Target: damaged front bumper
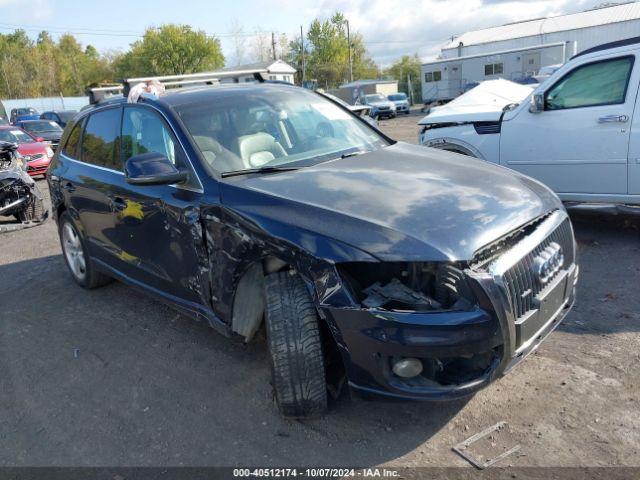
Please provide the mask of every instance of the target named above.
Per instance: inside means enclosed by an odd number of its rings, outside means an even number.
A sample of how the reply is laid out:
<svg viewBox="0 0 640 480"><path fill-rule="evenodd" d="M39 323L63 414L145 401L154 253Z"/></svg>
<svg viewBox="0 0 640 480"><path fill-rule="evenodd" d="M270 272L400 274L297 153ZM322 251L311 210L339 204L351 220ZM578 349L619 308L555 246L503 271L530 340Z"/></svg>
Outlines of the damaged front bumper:
<svg viewBox="0 0 640 480"><path fill-rule="evenodd" d="M560 323L572 307L575 295L572 284L571 295L558 310L531 338L529 342L517 351L508 349L509 341L505 342L504 333L492 312L479 309L469 312L422 313L323 308L323 314L332 320L340 331L349 384L352 388L366 393L412 400L436 401L463 398L473 394L513 368L537 348L540 344ZM445 374L451 382L439 384L431 378L406 380L395 375L391 368L391 360L400 357L417 358L432 365L441 365L448 360L455 370ZM473 365L475 358L481 359L481 364ZM465 369L464 362L470 362Z"/></svg>
<svg viewBox="0 0 640 480"><path fill-rule="evenodd" d="M0 218L0 233L38 225L45 221L48 214L44 206L42 194L32 178L24 171L16 153L17 149L16 145L0 141Z"/></svg>
<svg viewBox="0 0 640 480"><path fill-rule="evenodd" d="M548 217L535 232L500 256L498 260L483 268L466 270L465 274L477 300L477 305L473 309L412 312L371 308L336 308L321 306L321 314L336 325L350 386L362 392L412 400L450 400L469 396L509 371L535 350L546 337L559 325L573 305L579 268L575 263L575 243L566 212L556 212ZM533 273L524 269L525 264L531 266L542 248L557 241L565 247L566 261L547 282L534 284ZM392 365L400 359L420 360L423 368L419 375L405 379L395 374Z"/></svg>

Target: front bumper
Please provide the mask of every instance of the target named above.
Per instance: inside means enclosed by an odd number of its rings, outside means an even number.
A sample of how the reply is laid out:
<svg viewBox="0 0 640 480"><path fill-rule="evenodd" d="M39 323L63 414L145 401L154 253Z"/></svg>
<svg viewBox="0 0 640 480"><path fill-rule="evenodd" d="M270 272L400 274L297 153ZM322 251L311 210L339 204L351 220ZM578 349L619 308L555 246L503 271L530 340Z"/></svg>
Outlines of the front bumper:
<svg viewBox="0 0 640 480"><path fill-rule="evenodd" d="M561 322L573 306L579 269L573 262L562 268L542 290L536 293L535 307L522 316L515 314L504 285L502 275L525 257L511 255L510 263L503 263L504 272L467 272L468 279L478 300L478 306L473 311L409 312L321 307L322 315L335 326L334 333L342 352L350 387L366 393L412 400L450 400L469 396L511 370L538 347L541 343ZM460 376L460 380L438 383L429 379L418 381L402 379L392 372L391 361L395 357L419 358L423 364L445 363L451 360L481 358L485 359L479 368ZM552 215L549 221L558 224L566 218L566 214Z"/></svg>

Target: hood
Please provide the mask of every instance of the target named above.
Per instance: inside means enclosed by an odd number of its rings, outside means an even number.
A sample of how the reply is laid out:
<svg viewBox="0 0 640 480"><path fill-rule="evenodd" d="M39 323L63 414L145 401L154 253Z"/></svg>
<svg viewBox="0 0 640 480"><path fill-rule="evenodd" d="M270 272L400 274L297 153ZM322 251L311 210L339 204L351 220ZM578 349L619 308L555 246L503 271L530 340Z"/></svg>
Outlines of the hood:
<svg viewBox="0 0 640 480"><path fill-rule="evenodd" d="M430 148L399 143L380 150L293 171L252 177L234 177L221 184L224 205L260 225L285 225L291 230L306 231L342 242L383 260L392 261L416 261L469 260L478 249L516 229L531 220L562 206L556 196L539 182L502 167L468 157ZM310 250L314 250L315 242L307 241Z"/></svg>
<svg viewBox="0 0 640 480"><path fill-rule="evenodd" d="M397 106L402 105L407 105L409 104L408 100L391 100L391 102Z"/></svg>
<svg viewBox="0 0 640 480"><path fill-rule="evenodd" d="M23 143L18 145L18 152L23 156L27 155L31 155L39 153L46 153L46 149L47 145L41 142L35 142L31 143Z"/></svg>
<svg viewBox="0 0 640 480"><path fill-rule="evenodd" d="M387 106L392 107L396 105L392 102L387 100L384 101L380 101L368 102L368 105L375 107Z"/></svg>
<svg viewBox="0 0 640 480"><path fill-rule="evenodd" d="M476 122L477 121L498 121L505 106L514 103L520 103L528 97L536 85L523 85L502 79L483 82L445 105L432 108L429 114L417 123L423 125L438 123Z"/></svg>

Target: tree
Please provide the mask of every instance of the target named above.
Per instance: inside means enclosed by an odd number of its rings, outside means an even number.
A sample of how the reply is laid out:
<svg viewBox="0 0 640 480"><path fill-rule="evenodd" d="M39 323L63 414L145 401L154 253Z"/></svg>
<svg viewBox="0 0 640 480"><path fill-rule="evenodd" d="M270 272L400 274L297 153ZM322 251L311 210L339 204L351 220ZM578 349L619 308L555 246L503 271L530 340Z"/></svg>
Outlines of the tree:
<svg viewBox="0 0 640 480"><path fill-rule="evenodd" d="M316 18L311 24L306 35L305 45L306 75L308 79L318 79L318 85L327 88L335 87L349 79L349 45L346 28L346 19L343 14L337 12L328 20L322 22ZM368 54L361 35L354 31L350 31L352 71L354 79L374 78L378 76L378 68ZM302 39L298 38L290 43L289 61L301 66L302 49L300 43Z"/></svg>
<svg viewBox="0 0 640 480"><path fill-rule="evenodd" d="M408 75L411 79L411 90L414 96L413 98L414 102L418 101L419 102L421 98L421 61L417 53L412 56L407 55L403 56L395 62L384 72L398 81L398 90L410 94L410 90L408 84Z"/></svg>
<svg viewBox="0 0 640 480"><path fill-rule="evenodd" d="M234 19L231 25L231 29L230 30L233 43L234 51L234 66L242 65L243 63L246 50L246 37L244 31L244 29L237 19Z"/></svg>
<svg viewBox="0 0 640 480"><path fill-rule="evenodd" d="M219 40L209 36L203 31L194 31L189 25L181 25L167 24L160 27L147 29L142 40L136 41L119 66L128 75L165 75L194 73L221 68L225 64Z"/></svg>

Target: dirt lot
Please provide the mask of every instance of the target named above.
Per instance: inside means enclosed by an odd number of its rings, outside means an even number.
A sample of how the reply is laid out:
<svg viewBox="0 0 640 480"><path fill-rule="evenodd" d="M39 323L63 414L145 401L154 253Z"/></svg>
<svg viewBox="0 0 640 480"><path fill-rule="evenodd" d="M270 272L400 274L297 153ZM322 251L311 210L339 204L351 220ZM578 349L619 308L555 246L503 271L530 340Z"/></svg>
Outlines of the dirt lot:
<svg viewBox="0 0 640 480"><path fill-rule="evenodd" d="M515 371L467 401L446 404L396 403L344 399L324 418L307 422L281 420L273 405L264 340L247 346L232 342L118 282L89 293L73 284L61 257L55 224L1 235L0 262L0 372L0 465L76 465L99 466L140 465L320 465L467 466L466 462L451 451L451 446L503 419L510 423L508 446L519 442L521 450L504 461L505 466L569 466L640 465L640 294L640 246L637 220L625 217L573 215L579 243L581 271L578 305L554 334ZM416 142L418 116L383 122L381 127L394 137Z"/></svg>

